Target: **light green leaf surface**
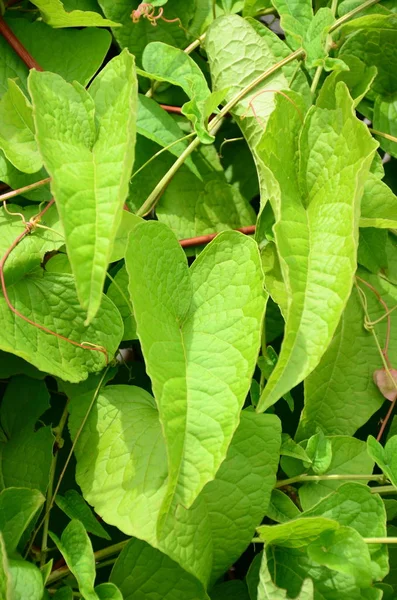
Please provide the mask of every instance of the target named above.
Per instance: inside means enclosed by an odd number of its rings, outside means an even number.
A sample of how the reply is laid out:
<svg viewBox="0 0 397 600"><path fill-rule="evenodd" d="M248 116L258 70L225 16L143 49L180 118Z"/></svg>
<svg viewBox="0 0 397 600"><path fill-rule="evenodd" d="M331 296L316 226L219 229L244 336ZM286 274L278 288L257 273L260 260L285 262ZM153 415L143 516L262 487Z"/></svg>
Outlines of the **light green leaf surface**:
<svg viewBox="0 0 397 600"><path fill-rule="evenodd" d="M71 519L77 519L82 523L87 531L99 537L109 540L111 539L109 535L100 523L96 518L91 509L87 504L82 496L75 490L72 489L67 491L64 496L57 494L55 501L56 505Z"/></svg>
<svg viewBox="0 0 397 600"><path fill-rule="evenodd" d="M168 490L163 509L166 514L174 498L177 502L189 507L207 482L212 479L224 458L239 419L239 413L250 386L250 382L259 349L261 325L266 303L262 285L262 275L258 250L254 241L236 232L224 232L209 244L189 270L185 256L172 232L162 224L149 222L137 226L130 235L126 263L130 279L129 288L137 324L137 330L158 406L166 440L169 468Z"/></svg>
<svg viewBox="0 0 397 600"><path fill-rule="evenodd" d="M271 545L293 548L298 548L303 547L315 540L325 531L338 529L339 525L336 521L329 518L317 517L311 518L301 518L284 523L275 525L263 525L257 528L259 539L264 542L266 546Z"/></svg>
<svg viewBox="0 0 397 600"><path fill-rule="evenodd" d="M120 24L104 18L98 13L90 11L78 10L66 11L61 1L62 0L34 0L33 4L34 4L38 7L45 22L55 28L72 27L118 27Z"/></svg>
<svg viewBox="0 0 397 600"><path fill-rule="evenodd" d="M262 558L259 573L259 580L257 592L257 600L284 600L287 598L287 594L286 590L277 587L273 581L268 566L268 559L265 550L262 554ZM296 600L313 600L313 584L311 580L305 579L302 584L302 588L298 596L296 596Z"/></svg>
<svg viewBox="0 0 397 600"><path fill-rule="evenodd" d="M374 106L373 127L376 130L397 138L397 83L395 95L385 97L377 96ZM397 159L397 142L389 140L381 136L376 136L383 150Z"/></svg>
<svg viewBox="0 0 397 600"><path fill-rule="evenodd" d="M129 280L125 265L123 265L113 279L107 291L107 295L118 309L122 318L124 326L124 332L122 340L132 340L137 339L136 328L136 322L133 313L133 309L129 294L128 288Z"/></svg>
<svg viewBox="0 0 397 600"><path fill-rule="evenodd" d="M179 565L164 554L143 541L133 538L124 549L117 560L111 574L111 582L117 585L121 592L124 600L154 600L159 597L163 600L210 600L205 592L201 583L191 575L185 572Z"/></svg>
<svg viewBox="0 0 397 600"><path fill-rule="evenodd" d="M368 452L371 457L394 486L397 488L397 456L396 452L397 448L397 436L390 437L384 447L371 435L368 437L367 444Z"/></svg>
<svg viewBox="0 0 397 600"><path fill-rule="evenodd" d="M44 590L42 576L38 568L32 563L22 560L9 560L9 571L11 580L10 585L10 597L14 600L42 600Z"/></svg>
<svg viewBox="0 0 397 600"><path fill-rule="evenodd" d="M141 67L142 55L145 48L150 42L159 41L181 49L189 44L186 33L178 21L169 23L159 20L155 28L146 18L141 18L138 23L133 23L131 17L132 10L137 10L141 0L99 0L100 5L106 17L119 23L123 26L114 29L113 33L117 42L121 48L127 48L136 57L137 65ZM195 2L186 2L186 0L169 0L164 8L164 17L169 20L180 18L184 27L188 27L195 10Z"/></svg>
<svg viewBox="0 0 397 600"><path fill-rule="evenodd" d="M305 36L313 20L313 13L312 2L309 0L272 0L272 3L276 9L281 18L281 26L288 35L288 39L291 46L298 48L301 44L302 40Z"/></svg>
<svg viewBox="0 0 397 600"><path fill-rule="evenodd" d="M100 600L124 600L120 591L114 583L107 583L103 583L96 587L95 588L95 592Z"/></svg>
<svg viewBox="0 0 397 600"><path fill-rule="evenodd" d="M2 534L0 531L0 597L6 600L12 600L10 588L11 580L8 563L6 550L5 545Z"/></svg>
<svg viewBox="0 0 397 600"><path fill-rule="evenodd" d="M211 100L211 93L205 78L200 68L190 56L178 48L159 42L152 42L145 47L142 60L144 70L157 81L165 81L182 88L190 100L182 106L182 112L193 124L196 132L202 143L213 143L214 137L207 132L207 119L213 109L209 104Z"/></svg>
<svg viewBox="0 0 397 600"><path fill-rule="evenodd" d="M369 587L372 583L371 572L371 560L367 544L363 540L361 536L353 529L346 526L341 526L338 530L332 531L326 531L320 535L320 537L308 546L308 555L310 559L319 564L342 573L346 573L352 575L358 587L361 588Z"/></svg>
<svg viewBox="0 0 397 600"><path fill-rule="evenodd" d="M22 488L11 487L0 492L0 530L2 534L5 547L8 555L12 555L15 551L22 535L37 511L41 507L44 502L44 496L37 490L33 490Z"/></svg>
<svg viewBox="0 0 397 600"><path fill-rule="evenodd" d="M77 480L87 500L104 519L126 533L146 540L163 551L204 582L212 575L213 581L228 568L250 542L256 526L265 514L275 480L280 439L279 422L273 415L258 415L250 411L243 411L240 425L235 434L226 459L219 470L214 481L207 484L190 510L175 506L161 532L157 528L162 503L167 489L167 466L166 453L157 411L152 397L140 388L119 385L105 388L100 394L76 448L77 466ZM71 405L71 434L73 438L92 395L78 397ZM97 455L87 450L93 447L99 448Z"/></svg>
<svg viewBox="0 0 397 600"><path fill-rule="evenodd" d="M303 447L295 442L288 434L282 434L282 445L280 451L280 456L289 456L310 464L312 462L310 458Z"/></svg>
<svg viewBox="0 0 397 600"><path fill-rule="evenodd" d="M54 533L50 533L51 538L58 548L71 572L76 578L80 592L85 600L99 600L98 595L94 592L95 570L95 561L91 542L82 523L77 520L72 520L63 532L60 540Z"/></svg>
<svg viewBox="0 0 397 600"><path fill-rule="evenodd" d="M8 18L7 22L12 30L24 46L42 68L46 71L57 73L69 82L76 81L86 86L102 64L111 43L111 35L107 30L90 28L82 29L69 29L57 30L40 21L29 22L25 19Z"/></svg>
<svg viewBox="0 0 397 600"><path fill-rule="evenodd" d="M312 372L327 349L351 292L356 265L359 207L364 181L368 173L376 146L365 126L356 118L346 86L341 81L336 88L335 107L331 110L314 107L308 112L298 143L298 134L301 127L300 116L295 106L282 97L277 98L277 107L270 119L259 152L262 159L272 173L274 180L270 198L276 218L274 232L284 279L289 295L289 307L284 338L278 362L262 394L257 410L265 410ZM279 145L280 134L286 142ZM293 235L299 226L299 236Z"/></svg>
<svg viewBox="0 0 397 600"><path fill-rule="evenodd" d="M32 96L38 144L46 167L52 178L51 186L64 228L68 254L76 280L78 296L82 306L87 310L87 323L91 322L99 307L106 271L111 255L115 236L121 221L123 205L128 193L128 183L134 159L135 125L137 106L137 84L134 67L134 58L125 50L109 62L96 78L87 92L77 83L71 85L55 74L31 71L29 87Z"/></svg>
<svg viewBox="0 0 397 600"><path fill-rule="evenodd" d="M243 11L243 16L248 17L255 16L259 11L272 8L271 0L244 0Z"/></svg>
<svg viewBox="0 0 397 600"><path fill-rule="evenodd" d="M324 434L321 430L311 437L309 439L306 446L306 452L310 458L310 467L316 475L321 475L327 472L332 462L332 444L330 439L324 436Z"/></svg>
<svg viewBox="0 0 397 600"><path fill-rule="evenodd" d="M26 81L28 73L28 70L26 66L16 53L13 51L11 47L3 36L0 37L0 97L8 90L8 79L14 79L18 78L21 83L24 90L26 89Z"/></svg>
<svg viewBox="0 0 397 600"><path fill-rule="evenodd" d="M305 381L305 404L297 434L297 439L302 440L313 434L319 425L326 434L353 435L380 407L385 400L373 381L373 371L382 367L382 361L372 335L364 327L364 316L357 292L354 288L330 346L315 370ZM397 294L394 286L383 279L361 270L357 274L377 289L386 303L391 309L397 302ZM384 314L384 309L378 302L374 294L363 285L361 285L367 299L369 313L372 320L376 320ZM396 330L397 314L391 313L391 324L390 361L395 362L397 358ZM374 326L380 340L385 339L387 323L385 319Z"/></svg>
<svg viewBox="0 0 397 600"><path fill-rule="evenodd" d="M129 235L136 225L143 221L142 219L131 213L127 210L123 210L122 215L121 221L117 231L110 259L110 262L115 262L119 260L124 258L128 240Z"/></svg>
<svg viewBox="0 0 397 600"><path fill-rule="evenodd" d="M370 89L377 74L377 70L375 66L368 66L357 57L350 55L341 55L341 59L346 63L350 70L348 71L334 71L327 77L320 89L316 103L316 105L322 108L333 108L333 101L336 85L341 81L345 82L354 101L354 106L358 105Z"/></svg>
<svg viewBox="0 0 397 600"><path fill-rule="evenodd" d="M300 511L296 505L288 496L278 489L274 489L272 492L271 499L266 516L277 523L285 523L300 516Z"/></svg>
<svg viewBox="0 0 397 600"><path fill-rule="evenodd" d="M7 159L18 169L27 173L34 173L41 169L43 163L34 136L34 128L31 105L27 98L14 80L9 79L7 91L0 100L0 147L3 151Z"/></svg>
<svg viewBox="0 0 397 600"><path fill-rule="evenodd" d="M112 358L117 349L122 336L122 321L117 309L107 297L103 296L101 306L97 316L89 327L84 326L85 314L79 303L76 295L74 278L68 274L46 273L38 269L14 283L8 290L9 299L18 311L35 322L59 334L80 344L85 342L98 347L106 348L108 358ZM2 337L0 344L2 350L15 354L26 360L42 371L75 383L86 379L89 373L99 371L104 367L106 360L104 353L91 348L80 348L41 330L23 320L11 311L0 294L0 312L2 324Z"/></svg>

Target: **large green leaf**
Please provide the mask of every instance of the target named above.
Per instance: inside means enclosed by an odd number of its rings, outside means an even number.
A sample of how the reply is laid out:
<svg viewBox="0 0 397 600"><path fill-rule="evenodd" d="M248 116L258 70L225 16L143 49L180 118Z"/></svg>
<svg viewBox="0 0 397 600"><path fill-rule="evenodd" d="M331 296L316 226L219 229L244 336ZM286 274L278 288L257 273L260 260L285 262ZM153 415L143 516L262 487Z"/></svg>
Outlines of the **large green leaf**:
<svg viewBox="0 0 397 600"><path fill-rule="evenodd" d="M72 520L63 532L60 540L54 533L50 533L51 538L58 548L71 572L75 577L78 583L79 590L85 600L99 600L98 596L94 590L95 572L95 560L91 542L82 523L78 520Z"/></svg>
<svg viewBox="0 0 397 600"><path fill-rule="evenodd" d="M0 492L0 529L8 555L12 555L15 551L22 535L39 508L41 507L44 501L44 496L37 490L32 490L24 488L11 487Z"/></svg>
<svg viewBox="0 0 397 600"><path fill-rule="evenodd" d="M191 575L185 572L179 565L164 554L143 541L133 538L124 549L117 560L111 574L111 581L118 586L125 600L155 600L159 598L163 600L209 600L201 584Z"/></svg>
<svg viewBox="0 0 397 600"><path fill-rule="evenodd" d="M257 592L257 600L284 600L287 598L287 594L286 590L277 587L273 581L268 566L268 560L266 552L263 550L259 573L259 580ZM305 579L302 584L302 588L299 594L296 598L296 600L313 600L313 584L311 580Z"/></svg>
<svg viewBox="0 0 397 600"><path fill-rule="evenodd" d="M111 35L107 30L90 28L82 29L71 29L55 30L50 26L40 21L29 22L25 19L17 19L11 18L6 21L14 33L32 56L44 70L58 73L67 81L77 81L85 86L95 74L105 58L111 42Z"/></svg>
<svg viewBox="0 0 397 600"><path fill-rule="evenodd" d="M166 439L169 467L168 490L163 509L166 514L173 499L187 507L191 506L204 485L213 478L223 460L239 419L239 414L249 387L259 348L262 321L266 302L262 286L262 274L258 249L254 241L236 232L224 232L209 244L189 270L185 256L172 232L162 224L151 222L138 225L130 235L126 258L130 292L148 374L151 378Z"/></svg>
<svg viewBox="0 0 397 600"><path fill-rule="evenodd" d="M45 22L55 28L72 27L118 27L120 24L110 20L104 19L99 13L90 11L78 10L66 11L61 0L34 0L33 4L38 7Z"/></svg>
<svg viewBox="0 0 397 600"><path fill-rule="evenodd" d="M40 427L36 432L36 424L40 417L49 407L49 395L45 383L39 380L33 380L23 375L12 379L8 385L0 409L0 423L6 438L0 448L0 487L16 486L39 490L44 494L47 489L53 454L54 437L52 433L51 427Z"/></svg>
<svg viewBox="0 0 397 600"><path fill-rule="evenodd" d="M137 23L133 23L131 16L132 10L136 10L140 4L140 0L99 0L100 5L106 17L119 23L123 26L114 29L113 33L118 44L123 48L128 48L135 57L138 65L140 66L144 49L150 42L159 41L180 48L188 45L186 33L178 20L171 23L159 20L155 27L142 16ZM195 9L196 1L188 2L184 0L168 0L164 10L164 17L169 20L180 18L183 26L187 27Z"/></svg>
<svg viewBox="0 0 397 600"><path fill-rule="evenodd" d="M397 436L390 437L384 447L372 436L369 436L367 442L368 452L371 457L390 481L393 486L397 487L397 463L396 458Z"/></svg>
<svg viewBox="0 0 397 600"><path fill-rule="evenodd" d="M295 105L282 96L277 99L277 107L270 119L258 152L274 178L270 198L276 219L274 233L282 271L289 298L289 303L285 334L279 359L258 404L257 410L265 410L312 372L329 346L351 291L356 265L359 207L365 179L368 173L376 146L365 126L355 116L351 100L344 82L336 86L334 110L313 107L308 113L300 135L301 117ZM280 134L285 141L279 145Z"/></svg>
<svg viewBox="0 0 397 600"><path fill-rule="evenodd" d="M27 173L33 173L41 169L43 163L34 136L34 128L31 104L14 80L9 79L7 91L0 100L0 147L9 161L18 169Z"/></svg>
<svg viewBox="0 0 397 600"><path fill-rule="evenodd" d="M51 186L65 230L65 239L81 305L87 310L87 322L91 322L98 310L107 268L117 230L121 221L123 205L128 192L128 183L134 159L135 127L137 107L137 84L134 67L134 58L125 51L108 63L91 85L87 93L78 83L70 84L57 75L45 72L32 71L29 80L29 87L33 102L37 141L46 167L52 178Z"/></svg>
<svg viewBox="0 0 397 600"><path fill-rule="evenodd" d="M157 526L162 503L167 489L167 462L164 441L153 398L142 389L128 386L112 386L104 389L100 394L76 448L77 464L77 479L87 500L104 519L126 533L146 540L161 550L203 581L214 580L226 570L248 545L256 526L266 512L277 467L280 436L278 419L270 415L258 415L250 411L243 411L240 425L234 436L226 458L213 481L206 485L190 510L173 506L173 510L160 532ZM86 411L91 395L77 397L72 403L70 427L73 438ZM88 451L92 446L97 448L97 454Z"/></svg>
<svg viewBox="0 0 397 600"><path fill-rule="evenodd" d="M297 434L299 440L304 439L314 433L318 425L326 434L336 434L353 435L380 407L385 400L373 381L373 372L382 366L382 361L372 335L364 326L364 317L357 290L353 289L337 330L327 351L322 358L318 366L305 381L305 404ZM391 309L397 302L397 293L394 286L384 279L360 270L358 274L366 281L377 289L386 303ZM370 317L374 322L384 314L384 309L379 303L375 295L366 286L361 284L362 289L366 296ZM396 331L397 316L391 313L391 340L389 353L392 364L397 358ZM374 326L380 340L385 340L387 320L384 319Z"/></svg>

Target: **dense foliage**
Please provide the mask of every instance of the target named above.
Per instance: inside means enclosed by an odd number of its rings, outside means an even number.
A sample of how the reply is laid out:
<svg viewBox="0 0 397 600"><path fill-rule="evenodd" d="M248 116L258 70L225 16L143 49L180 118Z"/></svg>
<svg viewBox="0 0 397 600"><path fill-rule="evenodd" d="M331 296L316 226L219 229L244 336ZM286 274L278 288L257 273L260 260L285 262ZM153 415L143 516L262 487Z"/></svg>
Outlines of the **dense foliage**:
<svg viewBox="0 0 397 600"><path fill-rule="evenodd" d="M130 0L0 0L0 393L0 600L255 600L295 598L302 600L393 599L397 594L397 421L392 418L397 396L397 1L389 0L155 0L151 4Z"/></svg>

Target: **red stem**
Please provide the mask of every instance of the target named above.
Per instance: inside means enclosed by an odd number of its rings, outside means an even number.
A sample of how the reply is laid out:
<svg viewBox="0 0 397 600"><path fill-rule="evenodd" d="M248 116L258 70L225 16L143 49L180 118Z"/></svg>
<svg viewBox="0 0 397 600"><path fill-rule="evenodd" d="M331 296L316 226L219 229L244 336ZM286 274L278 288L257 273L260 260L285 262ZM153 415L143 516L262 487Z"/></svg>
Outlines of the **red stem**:
<svg viewBox="0 0 397 600"><path fill-rule="evenodd" d="M162 104L159 105L165 110L170 113L174 113L181 114L181 107L168 105Z"/></svg>
<svg viewBox="0 0 397 600"><path fill-rule="evenodd" d="M7 24L1 16L0 18L0 33L5 39L11 47L22 60L29 69L35 69L39 71L43 70L39 64L35 60L18 39Z"/></svg>
<svg viewBox="0 0 397 600"><path fill-rule="evenodd" d="M204 245L208 243L216 237L219 233L214 233L206 235L199 236L186 239L180 240L180 245L185 248L194 246L199 245ZM246 235L250 235L255 233L256 225L247 226L240 228L236 229L236 230Z"/></svg>

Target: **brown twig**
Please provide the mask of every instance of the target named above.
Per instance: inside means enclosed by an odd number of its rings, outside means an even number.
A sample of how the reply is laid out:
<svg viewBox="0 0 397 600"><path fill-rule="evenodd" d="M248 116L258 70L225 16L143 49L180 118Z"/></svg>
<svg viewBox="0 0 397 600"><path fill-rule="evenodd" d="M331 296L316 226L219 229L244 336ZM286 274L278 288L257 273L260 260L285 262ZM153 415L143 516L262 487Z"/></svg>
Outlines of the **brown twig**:
<svg viewBox="0 0 397 600"><path fill-rule="evenodd" d="M22 60L29 69L35 69L39 71L43 70L39 64L35 60L18 39L7 24L1 16L0 18L0 33L8 43L11 47Z"/></svg>
<svg viewBox="0 0 397 600"><path fill-rule="evenodd" d="M184 239L180 240L180 244L183 248L196 246L199 245L204 245L208 243L214 239L219 233L215 233ZM247 226L234 230L240 232L246 235L250 235L255 233L256 225Z"/></svg>
<svg viewBox="0 0 397 600"><path fill-rule="evenodd" d="M162 104L160 104L160 107L170 113L174 113L181 114L181 107L168 105Z"/></svg>

